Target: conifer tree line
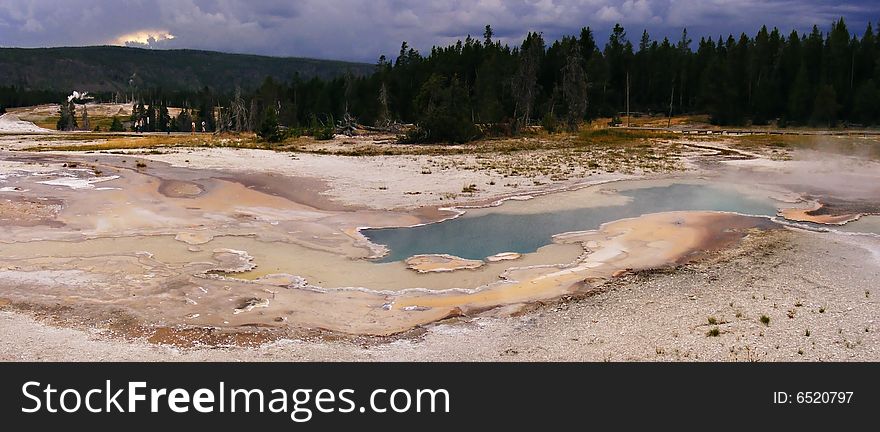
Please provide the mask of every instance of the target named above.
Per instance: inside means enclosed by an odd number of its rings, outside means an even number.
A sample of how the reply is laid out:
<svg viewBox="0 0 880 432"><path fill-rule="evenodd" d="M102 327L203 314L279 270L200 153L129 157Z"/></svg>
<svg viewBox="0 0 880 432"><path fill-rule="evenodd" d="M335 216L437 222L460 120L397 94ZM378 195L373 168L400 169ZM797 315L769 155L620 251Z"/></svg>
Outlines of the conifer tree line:
<svg viewBox="0 0 880 432"><path fill-rule="evenodd" d="M197 92L166 92L153 88L138 95L139 101L130 120L150 117L150 130L189 130L190 121L206 121L209 130L266 130L275 135L274 122L292 129L302 130L354 124L382 127L399 122L419 125L406 139L418 142L464 142L485 134L515 134L530 125L576 130L579 123L601 117L620 118L624 112L659 114L708 114L712 123L723 125L810 125L823 127L855 124L868 126L880 124L880 39L870 23L860 35L850 30L842 17L825 32L814 26L809 33L789 32L763 27L753 36L704 37L694 42L685 29L675 41L653 39L646 30L634 38L620 25L615 25L605 43L598 41L589 26L578 33L548 43L541 33L529 33L518 46L499 43L489 25L480 39L469 37L452 45L435 47L424 55L404 42L394 60L381 56L372 74L364 76L345 75L332 79L292 77L283 83L268 77L255 91L222 93L205 88ZM20 101L41 96L0 87L0 95ZM166 113L169 106L185 107L179 118L170 118Z"/></svg>
<svg viewBox="0 0 880 432"><path fill-rule="evenodd" d="M216 123L215 108L211 103L211 98L204 98L197 110L185 105L176 116L171 116L167 102L161 101L145 105L143 101L139 101L133 104L132 112L128 119L131 125L131 130L142 132L190 132L192 128L192 123L196 123L196 131L201 131L203 120L207 131L216 131ZM116 117L109 131L118 131L123 127Z"/></svg>
<svg viewBox="0 0 880 432"><path fill-rule="evenodd" d="M622 25L615 25L606 43L600 44L588 26L575 36L567 36L548 44L541 33L529 33L520 45L511 47L496 40L489 25L481 39L469 38L446 47L435 47L425 55L403 43L395 60L380 57L374 74L363 77L344 76L330 81L293 79L289 84L266 80L253 97L257 109L276 107L278 122L290 126L308 126L315 116L342 118L349 115L366 125L383 125L393 121L420 125L413 140L463 142L484 133L514 134L527 125L541 124L575 130L579 123L600 117L620 117L627 109L627 89L630 112L670 115L706 113L715 125L810 125L823 127L855 124L867 126L880 124L880 41L871 24L859 35L853 33L841 17L825 33L816 26L808 33L793 31L787 34L764 26L753 36L704 37L695 43L684 29L677 41L653 39L646 30L633 42Z"/></svg>

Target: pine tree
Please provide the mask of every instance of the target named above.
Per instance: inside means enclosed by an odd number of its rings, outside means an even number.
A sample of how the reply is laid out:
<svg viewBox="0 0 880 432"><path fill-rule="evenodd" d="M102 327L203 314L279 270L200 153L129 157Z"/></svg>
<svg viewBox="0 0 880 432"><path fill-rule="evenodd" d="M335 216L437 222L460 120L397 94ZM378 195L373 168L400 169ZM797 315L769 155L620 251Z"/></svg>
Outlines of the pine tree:
<svg viewBox="0 0 880 432"><path fill-rule="evenodd" d="M259 129L258 134L261 138L269 142L274 143L282 141L284 136L279 127L277 112L276 108L270 106L266 111L264 118Z"/></svg>
<svg viewBox="0 0 880 432"><path fill-rule="evenodd" d="M804 123L808 120L812 110L812 105L815 99L809 79L806 65L802 65L798 71L790 90L788 102L788 116L790 120L797 122Z"/></svg>
<svg viewBox="0 0 880 432"><path fill-rule="evenodd" d="M77 129L78 125L76 115L76 107L74 102L71 101L68 103L69 107L69 112L70 114L68 118L68 127L64 130L72 131Z"/></svg>
<svg viewBox="0 0 880 432"><path fill-rule="evenodd" d="M157 115L156 110L154 104L150 104L146 109L144 115L144 131L153 132L157 130L156 126L157 122Z"/></svg>
<svg viewBox="0 0 880 432"><path fill-rule="evenodd" d="M842 108L845 116L848 112L846 108L851 104L854 64L855 59L850 34L843 18L833 23L832 28L827 40L827 59L824 64L827 71L827 81L833 88L837 100L842 103L838 108Z"/></svg>
<svg viewBox="0 0 880 432"><path fill-rule="evenodd" d="M191 132L192 124L192 117L187 109L182 109L175 121L176 130L180 132Z"/></svg>
<svg viewBox="0 0 880 432"><path fill-rule="evenodd" d="M414 142L435 143L439 142L462 143L472 140L480 136L480 132L471 120L466 109L467 93L459 78L455 76L448 78L435 73L424 83L417 97L415 102L420 111L418 128L409 135L408 141Z"/></svg>
<svg viewBox="0 0 880 432"><path fill-rule="evenodd" d="M864 125L875 125L880 119L880 107L878 107L877 101L880 100L880 90L875 83L873 79L868 79L856 90L853 111L853 118Z"/></svg>
<svg viewBox="0 0 880 432"><path fill-rule="evenodd" d="M74 101L65 101L60 104L60 108L59 112L60 116L58 121L56 124L56 129L63 131L71 131L76 130L78 126L76 116Z"/></svg>
<svg viewBox="0 0 880 432"><path fill-rule="evenodd" d="M114 116L109 130L111 132L123 132L124 128L121 121L120 122L119 118Z"/></svg>
<svg viewBox="0 0 880 432"><path fill-rule="evenodd" d="M156 127L158 131L165 132L169 132L171 128L171 123L172 121L167 107L163 102L159 108L157 119Z"/></svg>
<svg viewBox="0 0 880 432"><path fill-rule="evenodd" d="M689 74L693 61L693 54L690 47L692 40L688 35L687 29L683 28L681 36L676 46L679 58L679 62L677 82L678 84L677 90L678 94L677 96L679 108L679 111L684 111L684 103L692 95L690 87L691 83Z"/></svg>
<svg viewBox="0 0 880 432"><path fill-rule="evenodd" d="M563 71L563 79L562 90L567 109L566 120L566 125L569 131L574 132L578 130L579 123L583 121L587 106L587 78L585 73L581 64L581 57L573 42L569 47L566 65Z"/></svg>
<svg viewBox="0 0 880 432"><path fill-rule="evenodd" d="M470 104L472 109L476 114L476 121L480 123L498 123L504 116L504 107L500 97L505 93L504 84L499 78L502 74L502 65L497 52L492 54L488 54L477 69L476 78L473 88L475 108L467 98L461 101L466 110ZM459 81L466 88L468 83ZM490 49L494 50L495 45L491 45Z"/></svg>
<svg viewBox="0 0 880 432"><path fill-rule="evenodd" d="M199 120L205 122L206 131L211 132L216 131L216 124L212 102L210 99L204 99L199 106Z"/></svg>
<svg viewBox="0 0 880 432"><path fill-rule="evenodd" d="M625 29L619 23L614 26L609 37L609 41L605 47L604 54L605 60L608 64L609 74L608 78L610 95L611 100L609 102L616 106L618 111L625 107L626 102L625 98L627 82L627 76L630 71L631 63L633 55L633 49L632 44L628 41Z"/></svg>
<svg viewBox="0 0 880 432"><path fill-rule="evenodd" d="M837 122L837 114L840 107L837 101L837 96L833 86L828 84L820 86L815 98L812 119L814 124L826 125L827 127L831 127Z"/></svg>
<svg viewBox="0 0 880 432"><path fill-rule="evenodd" d="M869 22L861 40L859 46L859 52L857 62L857 81L871 79L876 69L880 64L878 57L878 49L880 49L880 41L876 36L872 24Z"/></svg>
<svg viewBox="0 0 880 432"><path fill-rule="evenodd" d="M56 124L56 129L61 131L68 130L69 119L71 115L67 101L60 103L59 112L60 117Z"/></svg>
<svg viewBox="0 0 880 432"><path fill-rule="evenodd" d="M133 108L131 116L131 121L136 122L144 119L146 112L144 105L142 101L138 101L138 102Z"/></svg>

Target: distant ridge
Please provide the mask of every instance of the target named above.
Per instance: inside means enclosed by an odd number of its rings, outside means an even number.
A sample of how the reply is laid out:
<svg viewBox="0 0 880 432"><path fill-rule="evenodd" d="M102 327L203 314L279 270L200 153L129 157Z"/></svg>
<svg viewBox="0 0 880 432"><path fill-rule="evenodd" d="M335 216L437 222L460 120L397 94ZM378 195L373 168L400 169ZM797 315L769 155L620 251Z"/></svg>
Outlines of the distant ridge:
<svg viewBox="0 0 880 432"><path fill-rule="evenodd" d="M0 86L13 85L31 90L43 90L67 92L74 90L96 92L125 92L131 89L129 82L134 75L134 84L142 90L161 88L168 91L199 90L206 86L217 92L228 92L239 86L245 90L251 90L259 86L268 75L279 81L289 81L297 72L303 80L314 77L331 78L342 75L349 71L357 76L372 73L374 66L369 64L317 59L236 54L185 49L171 50L160 50L110 46L90 46L85 47L29 48L0 48Z"/></svg>

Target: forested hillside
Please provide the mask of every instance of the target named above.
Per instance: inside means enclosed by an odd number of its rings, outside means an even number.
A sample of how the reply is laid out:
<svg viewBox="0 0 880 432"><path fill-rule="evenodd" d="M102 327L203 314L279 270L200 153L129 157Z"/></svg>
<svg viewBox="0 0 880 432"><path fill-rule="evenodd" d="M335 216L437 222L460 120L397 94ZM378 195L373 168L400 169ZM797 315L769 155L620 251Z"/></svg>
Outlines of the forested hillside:
<svg viewBox="0 0 880 432"><path fill-rule="evenodd" d="M169 91L196 91L207 87L218 93L231 93L237 85L246 90L254 90L267 76L280 80L288 80L297 74L306 79L314 77L328 79L350 72L356 75L371 74L374 66L368 64L301 58L285 58L191 50L156 50L107 46L32 49L0 48L0 87L14 86L29 91L54 91L68 94L73 90L95 93L130 93L134 91L163 89Z"/></svg>

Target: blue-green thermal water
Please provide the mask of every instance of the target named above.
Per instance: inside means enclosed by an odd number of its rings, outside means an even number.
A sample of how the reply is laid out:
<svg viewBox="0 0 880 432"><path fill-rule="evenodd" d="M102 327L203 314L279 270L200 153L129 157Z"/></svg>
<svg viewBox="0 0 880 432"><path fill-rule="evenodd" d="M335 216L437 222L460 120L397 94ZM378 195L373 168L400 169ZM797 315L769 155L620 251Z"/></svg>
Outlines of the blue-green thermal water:
<svg viewBox="0 0 880 432"><path fill-rule="evenodd" d="M387 246L390 252L376 262L400 261L417 254L447 254L470 259L481 259L503 252L530 253L550 243L553 235L566 232L596 229L603 223L657 212L694 210L735 212L744 214L774 216L777 210L771 201L751 198L729 189L704 185L684 184L673 184L668 186L643 188L623 191L619 194L633 198L628 204L597 207L586 207L578 209L534 214L508 214L496 212L475 216L467 215L438 223L412 227L366 229L361 232L374 243ZM551 195L537 199L552 199Z"/></svg>

